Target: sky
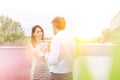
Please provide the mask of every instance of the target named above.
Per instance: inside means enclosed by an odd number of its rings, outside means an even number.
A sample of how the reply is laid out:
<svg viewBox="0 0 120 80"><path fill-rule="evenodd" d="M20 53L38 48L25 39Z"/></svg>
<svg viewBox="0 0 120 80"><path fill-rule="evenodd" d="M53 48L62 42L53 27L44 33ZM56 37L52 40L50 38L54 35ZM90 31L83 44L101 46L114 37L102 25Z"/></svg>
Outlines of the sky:
<svg viewBox="0 0 120 80"><path fill-rule="evenodd" d="M53 35L51 24L51 21L54 17L59 16L64 16L67 22L67 28L73 32L73 34L77 36L82 38L93 37L99 37L102 30L103 30L110 27L112 18L120 11L120 4L119 6L120 1L118 0L1 0L0 5L0 15L8 16L14 20L19 21L25 31L26 35L30 35L31 33L31 29L34 25L38 24L42 26L45 32L45 36L48 37L52 37Z"/></svg>

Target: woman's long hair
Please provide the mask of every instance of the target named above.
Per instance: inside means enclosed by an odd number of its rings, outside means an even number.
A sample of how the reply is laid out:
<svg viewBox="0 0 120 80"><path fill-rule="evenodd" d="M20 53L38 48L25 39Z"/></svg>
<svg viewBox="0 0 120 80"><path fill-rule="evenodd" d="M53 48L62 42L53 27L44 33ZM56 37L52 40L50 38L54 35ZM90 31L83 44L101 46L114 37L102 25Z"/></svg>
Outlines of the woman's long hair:
<svg viewBox="0 0 120 80"><path fill-rule="evenodd" d="M44 38L44 31L40 25L35 25L35 27L34 25L32 29L31 38L32 46L35 47L37 43L36 39L33 34L34 34L37 28L40 28L43 33L42 36L41 40L45 39Z"/></svg>

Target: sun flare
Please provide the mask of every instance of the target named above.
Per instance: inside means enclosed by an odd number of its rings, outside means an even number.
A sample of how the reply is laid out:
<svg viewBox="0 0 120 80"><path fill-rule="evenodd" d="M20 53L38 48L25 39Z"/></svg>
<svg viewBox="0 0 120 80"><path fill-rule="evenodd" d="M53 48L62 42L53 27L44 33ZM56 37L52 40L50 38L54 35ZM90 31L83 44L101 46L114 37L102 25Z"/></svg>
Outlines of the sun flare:
<svg viewBox="0 0 120 80"><path fill-rule="evenodd" d="M82 39L87 38L95 38L100 36L100 32L96 31L92 28L87 29L83 28L77 28L76 30L75 28L74 35L75 37L80 38L84 38Z"/></svg>

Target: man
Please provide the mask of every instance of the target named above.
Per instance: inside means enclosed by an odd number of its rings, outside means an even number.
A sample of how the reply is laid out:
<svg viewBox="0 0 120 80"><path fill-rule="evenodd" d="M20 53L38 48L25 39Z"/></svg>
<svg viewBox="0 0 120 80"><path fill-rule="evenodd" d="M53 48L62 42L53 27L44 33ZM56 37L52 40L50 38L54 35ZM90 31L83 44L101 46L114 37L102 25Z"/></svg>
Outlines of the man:
<svg viewBox="0 0 120 80"><path fill-rule="evenodd" d="M53 31L55 35L52 40L51 43L50 49L50 53L48 54L46 54L46 59L49 65L49 69L51 74L51 80L73 80L73 76L72 73L74 58L76 50L76 46L75 41L73 37L70 33L69 31L65 30L66 24L66 22L64 18L62 17L56 16L58 17L55 17L52 21L52 25Z"/></svg>

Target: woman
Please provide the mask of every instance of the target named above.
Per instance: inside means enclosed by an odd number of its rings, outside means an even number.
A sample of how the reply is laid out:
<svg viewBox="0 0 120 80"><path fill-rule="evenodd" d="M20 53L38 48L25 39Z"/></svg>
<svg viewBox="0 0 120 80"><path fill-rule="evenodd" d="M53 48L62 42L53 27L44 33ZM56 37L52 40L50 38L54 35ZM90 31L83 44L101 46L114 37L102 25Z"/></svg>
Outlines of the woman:
<svg viewBox="0 0 120 80"><path fill-rule="evenodd" d="M49 80L49 73L47 65L47 61L46 63L45 58L44 52L43 54L40 48L41 47L40 44L42 40L43 42L44 38L44 32L41 26L37 25L35 25L34 27L33 25L31 36L31 42L30 42L28 47L29 51L29 52L32 56L32 64L31 69L30 80Z"/></svg>

